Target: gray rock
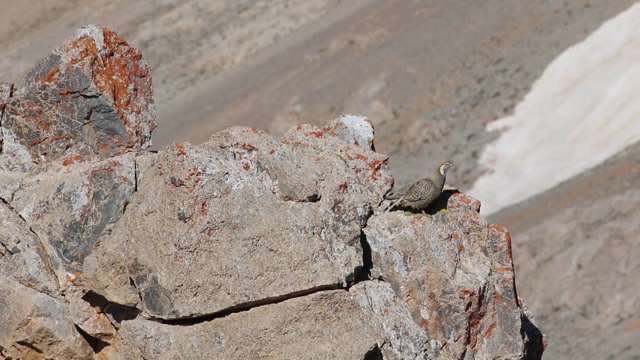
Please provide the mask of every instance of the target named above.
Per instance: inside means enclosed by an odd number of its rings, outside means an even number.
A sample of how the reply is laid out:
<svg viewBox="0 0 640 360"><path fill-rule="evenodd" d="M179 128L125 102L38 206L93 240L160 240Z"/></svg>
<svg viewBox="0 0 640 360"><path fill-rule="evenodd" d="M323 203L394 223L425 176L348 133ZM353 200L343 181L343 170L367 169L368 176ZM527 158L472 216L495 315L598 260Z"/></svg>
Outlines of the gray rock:
<svg viewBox="0 0 640 360"><path fill-rule="evenodd" d="M107 343L111 341L116 336L116 328L111 322L108 316L99 308L94 307L91 303L84 298L80 288L76 288L75 291L69 291L64 298L68 301L69 316L72 321L81 329L91 337Z"/></svg>
<svg viewBox="0 0 640 360"><path fill-rule="evenodd" d="M46 249L35 234L31 232L27 224L17 213L14 209L0 201L0 218L2 222L0 229L0 279L7 279L11 278L26 287L51 296L59 296L57 285L57 279L54 274Z"/></svg>
<svg viewBox="0 0 640 360"><path fill-rule="evenodd" d="M88 343L76 329L65 302L23 285L9 277L4 277L0 283L0 343L0 347L3 351L2 355L7 358L22 359L85 359L92 358L93 352Z"/></svg>
<svg viewBox="0 0 640 360"><path fill-rule="evenodd" d="M434 350L429 343L429 339L423 329L413 321L412 315L407 303L398 297L389 283L375 280L360 283L353 286L350 291L357 300L366 319L377 327L377 331L384 340L380 347L381 353L385 359L425 359L429 354L433 355Z"/></svg>
<svg viewBox="0 0 640 360"><path fill-rule="evenodd" d="M40 61L27 74L23 83L6 102L5 112L1 124L5 139L14 154L24 161L29 160L36 163L61 158L66 162L93 157L103 158L145 148L150 144L151 132L155 127L155 109L152 97L152 88L149 70L139 51L131 47L112 30L90 25L78 30L74 38L70 39Z"/></svg>
<svg viewBox="0 0 640 360"><path fill-rule="evenodd" d="M17 187L20 180L31 166L31 157L26 148L20 144L13 132L2 126L3 122L6 117L5 112L8 102L10 101L14 91L14 86L12 83L0 82L0 197L4 199L9 199Z"/></svg>
<svg viewBox="0 0 640 360"><path fill-rule="evenodd" d="M124 322L112 347L117 350L118 359L192 359L196 358L239 359L364 359L367 353L375 351L378 339L359 309L359 305L346 290L318 292L307 296L290 299L282 302L255 308L248 311L235 313L225 317L188 326L177 324L173 325L138 319Z"/></svg>
<svg viewBox="0 0 640 360"><path fill-rule="evenodd" d="M398 297L405 301L411 311L414 322L423 328L430 344L428 354L445 358L492 358L497 354L509 358L523 358L526 354L526 347L531 345L524 342L520 330L524 313L516 296L509 234L502 227L488 224L484 218L477 213L474 201L463 195L449 191L448 205L452 210L439 212L432 216L425 215L407 216L398 212L373 216L364 230L371 248L373 262L372 275L381 278L390 283ZM531 342L540 342L542 338L532 338Z"/></svg>
<svg viewBox="0 0 640 360"><path fill-rule="evenodd" d="M58 282L51 265L47 251L35 233L31 232L26 222L7 204L0 202L0 220L3 224L0 229L0 291L0 349L5 349L1 354L7 358L46 358L83 359L90 358L93 352L90 346L76 329L66 301L58 289Z"/></svg>
<svg viewBox="0 0 640 360"><path fill-rule="evenodd" d="M11 204L24 220L32 232L36 234L51 256L51 261L61 281L72 280L81 272L85 256L92 252L99 238L122 214L125 207L135 188L135 164L132 153L107 160L90 163L80 162L67 165L53 164L32 174L21 181L19 188L13 193Z"/></svg>
<svg viewBox="0 0 640 360"><path fill-rule="evenodd" d="M375 151L374 140L374 133L375 133L373 125L369 119L360 115L345 115L330 121L323 129L332 135L346 141L351 144L359 146L366 149Z"/></svg>
<svg viewBox="0 0 640 360"><path fill-rule="evenodd" d="M15 92L12 84L1 83L0 88L0 211L0 266L2 314L0 334L0 355L15 358L90 358L95 353L76 326L95 337L106 339L115 335L95 328L104 315L92 308L81 298L82 290L75 287L74 282L82 271L84 257L92 251L99 238L123 212L129 197L135 189L135 167L134 154L125 154L149 146L151 130L156 126L149 70L139 52L131 47L110 30L89 26L37 64Z"/></svg>
<svg viewBox="0 0 640 360"><path fill-rule="evenodd" d="M127 208L127 214L101 241L101 247L88 260L81 283L110 300L131 305L141 299L138 306L150 316L168 319L202 316L314 289L341 286L353 280L362 263L361 231L375 202L371 199L387 182L390 176L383 156L357 147L346 149L344 143L314 127L304 126L293 130L279 143L265 134L249 128L233 128L215 135L204 145L175 144L156 156L151 169L139 169L147 174L138 182L138 189ZM288 169L288 176L282 176L282 169ZM344 161L338 154L345 153Z"/></svg>

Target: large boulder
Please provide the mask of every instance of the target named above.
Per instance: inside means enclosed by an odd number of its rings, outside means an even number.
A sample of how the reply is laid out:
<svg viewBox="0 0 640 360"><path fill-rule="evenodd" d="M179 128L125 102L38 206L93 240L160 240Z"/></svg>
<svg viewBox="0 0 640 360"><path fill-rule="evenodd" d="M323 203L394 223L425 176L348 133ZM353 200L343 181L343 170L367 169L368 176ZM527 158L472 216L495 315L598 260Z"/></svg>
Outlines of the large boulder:
<svg viewBox="0 0 640 360"><path fill-rule="evenodd" d="M20 149L12 150L24 160L36 163L66 157L67 163L82 158L96 157L104 158L130 151L136 151L149 145L152 131L155 127L155 109L153 101L150 71L140 52L111 30L91 25L79 29L74 36L37 63L27 74L23 82L6 102L2 124L3 139L9 143L2 145Z"/></svg>
<svg viewBox="0 0 640 360"><path fill-rule="evenodd" d="M406 302L415 323L419 324L430 342L426 344L420 340L425 352L433 357L464 358L465 354L472 354L476 358L493 358L497 353L507 358L517 358L524 354L543 350L526 347L543 340L541 334L535 331L525 334L533 338L530 344L523 342L522 327L530 321L516 293L510 234L502 227L488 224L487 220L479 214L480 202L450 189L442 194L439 206L443 209L432 215L407 216L399 212L373 216L364 230L372 255L372 275L383 279L390 284L397 295Z"/></svg>
<svg viewBox="0 0 640 360"><path fill-rule="evenodd" d="M372 210L380 200L390 175L386 167L386 157L325 134L322 129L307 125L293 128L280 143L264 133L248 128L233 128L219 133L200 146L178 143L155 155L138 170L144 173L139 179L137 190L127 207L126 215L101 240L101 247L86 259L82 281L88 288L110 300L137 306L151 317L174 319L205 316L241 306L245 307L303 292L344 286L355 279L363 264L362 230Z"/></svg>

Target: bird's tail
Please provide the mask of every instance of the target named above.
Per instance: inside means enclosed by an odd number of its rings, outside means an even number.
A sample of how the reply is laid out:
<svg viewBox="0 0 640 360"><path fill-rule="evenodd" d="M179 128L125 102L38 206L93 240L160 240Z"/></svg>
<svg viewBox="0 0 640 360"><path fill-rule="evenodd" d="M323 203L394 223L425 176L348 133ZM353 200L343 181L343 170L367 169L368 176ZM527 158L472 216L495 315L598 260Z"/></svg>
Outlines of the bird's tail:
<svg viewBox="0 0 640 360"><path fill-rule="evenodd" d="M390 205L384 209L385 212L389 212L392 208L397 206L404 198L404 196L397 199L387 199L389 200L397 200L395 201L390 201Z"/></svg>
<svg viewBox="0 0 640 360"><path fill-rule="evenodd" d="M402 197L402 195L397 192L393 189L390 189L388 192L383 195L383 198L387 200L396 200Z"/></svg>

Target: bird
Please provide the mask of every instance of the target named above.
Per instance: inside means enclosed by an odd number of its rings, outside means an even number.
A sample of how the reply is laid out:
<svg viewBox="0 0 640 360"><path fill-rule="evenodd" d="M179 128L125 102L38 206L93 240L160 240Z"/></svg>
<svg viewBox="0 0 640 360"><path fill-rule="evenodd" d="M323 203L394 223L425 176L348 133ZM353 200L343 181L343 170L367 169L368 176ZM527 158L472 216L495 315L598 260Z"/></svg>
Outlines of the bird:
<svg viewBox="0 0 640 360"><path fill-rule="evenodd" d="M394 207L407 207L416 210L424 211L442 192L446 179L447 170L454 165L447 161L440 165L429 178L421 179L413 183L396 190L392 190L384 195L384 199L393 201L386 210L387 211Z"/></svg>

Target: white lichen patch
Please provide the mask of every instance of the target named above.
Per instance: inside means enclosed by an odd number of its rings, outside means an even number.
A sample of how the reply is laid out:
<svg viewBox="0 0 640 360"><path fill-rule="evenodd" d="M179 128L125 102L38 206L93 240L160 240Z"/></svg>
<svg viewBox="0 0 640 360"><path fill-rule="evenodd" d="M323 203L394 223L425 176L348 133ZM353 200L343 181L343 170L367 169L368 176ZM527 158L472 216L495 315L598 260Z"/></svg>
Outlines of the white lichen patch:
<svg viewBox="0 0 640 360"><path fill-rule="evenodd" d="M75 39L79 39L83 36L88 36L93 39L95 44L98 49L102 49L104 45L104 34L103 29L99 27L94 25L87 25L76 30L74 37Z"/></svg>
<svg viewBox="0 0 640 360"><path fill-rule="evenodd" d="M27 148L19 143L16 136L12 131L5 128L2 128L3 141L2 146L2 150L3 156L10 156L15 158L25 163L29 163L33 160Z"/></svg>
<svg viewBox="0 0 640 360"><path fill-rule="evenodd" d="M69 197L69 208L72 215L76 216L80 214L83 210L85 206L89 203L89 199L87 195L88 191L86 184L82 184L81 186L75 188L71 193Z"/></svg>

